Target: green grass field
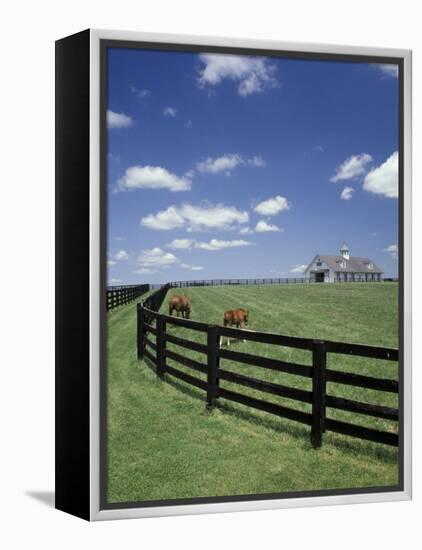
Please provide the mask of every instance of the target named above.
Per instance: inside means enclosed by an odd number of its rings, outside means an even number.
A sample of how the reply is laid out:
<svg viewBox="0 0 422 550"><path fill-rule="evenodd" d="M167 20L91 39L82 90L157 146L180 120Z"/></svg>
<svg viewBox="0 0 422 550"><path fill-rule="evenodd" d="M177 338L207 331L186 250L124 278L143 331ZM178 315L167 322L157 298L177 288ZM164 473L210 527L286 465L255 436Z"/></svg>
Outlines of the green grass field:
<svg viewBox="0 0 422 550"><path fill-rule="evenodd" d="M169 377L163 382L158 379L147 361L138 362L136 358L136 307L131 304L108 314L107 423L108 502L119 502L184 498L394 485L398 482L398 449L327 432L321 449L313 450L309 441L309 427L223 400L211 414L205 410L205 393ZM250 329L290 335L391 347L398 346L398 288L396 284L347 284L198 287L185 291L192 299L192 319L221 324L224 310L243 306L250 310ZM328 354L328 368L395 379L398 374L397 364L391 362ZM310 365L310 352L248 342L232 342L230 349L248 352ZM310 389L310 381L303 378L222 360L221 368L300 388ZM391 394L329 383L328 390L330 394L382 405L397 406L397 397ZM385 430L396 431L396 423L328 408L329 417ZM309 405L244 388L224 381L223 387L309 412ZM204 343L204 334L173 326L170 333ZM205 356L168 343L170 349L204 362ZM167 299L179 290L169 292L161 310L167 312ZM192 374L189 370L169 360L169 364Z"/></svg>

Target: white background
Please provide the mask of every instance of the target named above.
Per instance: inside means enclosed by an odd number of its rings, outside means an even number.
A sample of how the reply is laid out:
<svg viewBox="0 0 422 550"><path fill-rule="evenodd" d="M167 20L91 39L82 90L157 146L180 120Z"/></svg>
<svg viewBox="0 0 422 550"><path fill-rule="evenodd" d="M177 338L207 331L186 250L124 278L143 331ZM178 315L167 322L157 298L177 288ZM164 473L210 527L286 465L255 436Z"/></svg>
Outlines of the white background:
<svg viewBox="0 0 422 550"><path fill-rule="evenodd" d="M16 1L1 4L0 125L1 144L0 223L1 283L0 482L0 544L5 548L82 548L92 544L104 548L245 548L300 547L348 549L416 547L420 544L422 516L421 477L421 399L420 352L414 349L414 422L419 433L414 432L414 501L410 502L213 515L89 524L57 511L44 503L52 500L54 461L53 433L54 392L54 294L54 40L89 27L142 31L243 37L292 41L407 48L414 50L414 273L421 272L420 235L420 167L419 156L422 146L418 99L421 95L421 26L417 0L355 0L351 2L331 0L292 1L168 0L131 1L87 0L56 1L36 0L24 2ZM415 311L414 344L420 345L421 313ZM420 302L420 292L417 280L414 289L414 308Z"/></svg>

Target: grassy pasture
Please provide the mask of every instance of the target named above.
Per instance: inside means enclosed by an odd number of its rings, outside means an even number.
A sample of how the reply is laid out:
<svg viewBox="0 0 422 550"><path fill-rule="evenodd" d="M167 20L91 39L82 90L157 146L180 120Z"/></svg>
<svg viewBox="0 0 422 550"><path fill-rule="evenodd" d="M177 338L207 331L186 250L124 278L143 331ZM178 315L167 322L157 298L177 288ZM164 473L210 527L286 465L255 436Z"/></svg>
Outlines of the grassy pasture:
<svg viewBox="0 0 422 550"><path fill-rule="evenodd" d="M309 427L223 400L218 410L209 413L204 409L205 393L168 377L166 382L158 381L149 363L136 361L136 307L128 305L108 315L108 469L108 501L115 502L294 491L394 485L398 480L398 454L395 448L326 432L322 449L314 451L309 442ZM224 310L243 306L250 310L250 329L275 332L288 335L394 347L398 345L398 299L397 284L380 284L351 284L196 287L186 291L173 290L167 296L185 291L192 299L192 319L221 325ZM384 361L328 354L328 368L388 378L397 377L397 364ZM232 342L230 349L311 365L311 352L248 342ZM220 367L266 380L310 390L310 381L304 378L222 360ZM377 404L397 406L397 398L392 394L328 383L329 394ZM395 430L395 423L328 408L329 417L385 430ZM222 387L309 412L309 405L263 393L222 381ZM170 333L199 342L205 342L203 334L171 325ZM205 356L168 343L168 348L205 363ZM169 364L192 374L189 370L169 360ZM167 312L167 298L161 311Z"/></svg>

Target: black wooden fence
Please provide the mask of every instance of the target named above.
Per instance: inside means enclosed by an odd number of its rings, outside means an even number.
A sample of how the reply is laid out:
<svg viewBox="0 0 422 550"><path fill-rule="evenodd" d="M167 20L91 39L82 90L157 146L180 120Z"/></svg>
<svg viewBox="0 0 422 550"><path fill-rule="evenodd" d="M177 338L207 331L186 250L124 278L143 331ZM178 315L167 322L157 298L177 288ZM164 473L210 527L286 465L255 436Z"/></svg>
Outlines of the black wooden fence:
<svg viewBox="0 0 422 550"><path fill-rule="evenodd" d="M147 358L155 365L157 374L160 378L170 375L205 391L207 406L212 409L220 398L232 401L311 426L310 438L315 449L321 446L323 431L330 431L394 446L398 445L398 434L374 429L333 419L327 418L326 409L333 408L378 418L399 421L398 409L346 399L327 393L327 382L331 382L397 394L399 389L398 381L392 379L378 378L334 370L327 368L327 353L333 353L393 361L398 361L398 349L393 349L285 336L277 334L229 328L165 315L158 312L170 285L166 285L144 302L137 305L137 351L139 359ZM221 348L219 343L221 336L312 351L312 367ZM312 379L312 390L308 391L268 382L220 368L220 359L225 359L262 368ZM311 404L312 412L308 413L236 392L224 387L224 381L279 396ZM207 343L203 344L173 335L166 330L168 325L183 327L207 334ZM168 341L184 349L194 350L206 356L204 363L165 348ZM206 381L168 365L167 358L192 370L206 375Z"/></svg>
<svg viewBox="0 0 422 550"><path fill-rule="evenodd" d="M301 277L296 278L244 278L222 279L203 279L184 281L176 281L167 283L172 288L185 288L211 286L234 285L263 285L286 284L293 284L297 283L299 284L309 282L309 279ZM165 285L155 283L150 285L151 289L158 289Z"/></svg>
<svg viewBox="0 0 422 550"><path fill-rule="evenodd" d="M309 279L300 277L296 278L254 278L246 279L248 278L226 279L213 279L209 280L205 279L201 280L179 281L170 283L173 288L185 288L201 286L241 285L262 285L285 284L299 284L309 282Z"/></svg>
<svg viewBox="0 0 422 550"><path fill-rule="evenodd" d="M315 282L305 277L288 278L243 278L221 279L203 279L184 281L176 281L168 283L171 288L185 288L211 286L234 285L269 285L296 284L313 283ZM361 282L377 282L379 281L367 281L349 278L347 281L341 281L342 283ZM383 278L379 282L398 282L398 279L394 278ZM150 289L158 289L166 285L164 285L155 283L150 285ZM340 281L336 281L337 285Z"/></svg>
<svg viewBox="0 0 422 550"><path fill-rule="evenodd" d="M166 283L168 284L162 286L145 299L142 303L145 309L153 312L157 312L159 311L168 291L171 287L171 283ZM144 316L147 323L151 323L153 318L149 315L146 312Z"/></svg>
<svg viewBox="0 0 422 550"><path fill-rule="evenodd" d="M140 285L135 285L115 286L107 287L106 296L106 307L107 311L108 311L119 306L127 304L142 295L149 291L151 285L147 284Z"/></svg>

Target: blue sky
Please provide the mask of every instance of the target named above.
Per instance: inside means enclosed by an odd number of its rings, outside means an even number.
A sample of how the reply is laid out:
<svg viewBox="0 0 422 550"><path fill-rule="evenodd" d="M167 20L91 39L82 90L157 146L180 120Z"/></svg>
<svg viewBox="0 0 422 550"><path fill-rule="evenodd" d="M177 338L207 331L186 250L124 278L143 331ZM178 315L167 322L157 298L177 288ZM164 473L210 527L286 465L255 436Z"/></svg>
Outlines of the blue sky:
<svg viewBox="0 0 422 550"><path fill-rule="evenodd" d="M123 284L204 278L254 277L297 277L316 254L337 254L343 240L349 244L351 255L370 257L389 276L397 276L398 258L398 84L396 67L388 65L250 57L114 48L108 50L108 284Z"/></svg>

